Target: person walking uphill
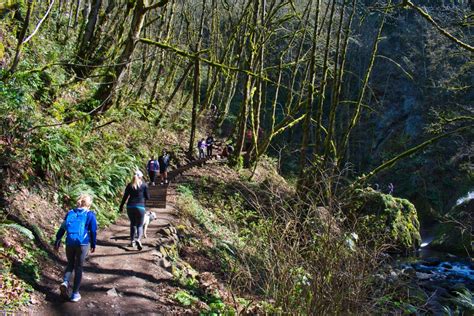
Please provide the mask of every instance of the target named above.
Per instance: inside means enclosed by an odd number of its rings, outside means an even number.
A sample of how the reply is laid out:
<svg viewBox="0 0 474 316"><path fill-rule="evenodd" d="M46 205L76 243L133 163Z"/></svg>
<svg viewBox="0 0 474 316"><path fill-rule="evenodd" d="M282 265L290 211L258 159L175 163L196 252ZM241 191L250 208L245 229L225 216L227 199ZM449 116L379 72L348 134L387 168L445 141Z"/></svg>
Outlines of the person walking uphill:
<svg viewBox="0 0 474 316"><path fill-rule="evenodd" d="M70 210L67 214L64 221L61 226L56 235L56 240L54 246L55 250L59 251L61 240L64 234L67 233L66 238L66 249L67 265L63 279L63 281L60 286L60 292L63 297L69 297L69 282L71 275L74 269L75 275L70 300L77 303L81 298L79 291L82 278L83 264L89 250L89 244L91 253L95 253L96 243L97 222L94 212L89 209L92 203L92 198L86 194L81 194L77 202L77 208Z"/></svg>
<svg viewBox="0 0 474 316"><path fill-rule="evenodd" d="M159 170L159 162L152 156L150 160L148 161L147 165L147 169L151 185L155 185L155 181L157 174Z"/></svg>
<svg viewBox="0 0 474 316"><path fill-rule="evenodd" d="M124 204L127 203L127 214L130 220L130 233L131 247L136 246L138 250L142 250L141 240L143 233L143 227L145 215L145 200L149 199L148 187L142 180L143 175L141 171L137 170L134 175L131 182L127 185L120 206L119 211L122 212Z"/></svg>
<svg viewBox="0 0 474 316"><path fill-rule="evenodd" d="M213 139L212 135L209 135L206 140L207 156L207 157L212 158L212 153L214 142L214 137Z"/></svg>
<svg viewBox="0 0 474 316"><path fill-rule="evenodd" d="M158 158L160 173L161 181L161 185L166 184L168 184L168 178L167 169L169 165L170 159L170 155L168 154L167 153L164 149L162 155Z"/></svg>

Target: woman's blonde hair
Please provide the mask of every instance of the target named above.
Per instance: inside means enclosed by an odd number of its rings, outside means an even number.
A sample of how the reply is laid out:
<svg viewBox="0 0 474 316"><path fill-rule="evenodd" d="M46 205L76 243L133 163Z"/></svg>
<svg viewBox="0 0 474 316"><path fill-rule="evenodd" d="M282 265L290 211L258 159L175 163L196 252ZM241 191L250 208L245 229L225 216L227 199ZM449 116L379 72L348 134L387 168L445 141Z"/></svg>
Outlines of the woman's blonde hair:
<svg viewBox="0 0 474 316"><path fill-rule="evenodd" d="M92 204L92 198L89 194L83 193L79 196L79 197L77 201L77 207L82 208L84 208L89 209Z"/></svg>
<svg viewBox="0 0 474 316"><path fill-rule="evenodd" d="M131 185L133 189L137 190L142 184L142 180L140 176L136 174L135 173L132 179L131 184Z"/></svg>

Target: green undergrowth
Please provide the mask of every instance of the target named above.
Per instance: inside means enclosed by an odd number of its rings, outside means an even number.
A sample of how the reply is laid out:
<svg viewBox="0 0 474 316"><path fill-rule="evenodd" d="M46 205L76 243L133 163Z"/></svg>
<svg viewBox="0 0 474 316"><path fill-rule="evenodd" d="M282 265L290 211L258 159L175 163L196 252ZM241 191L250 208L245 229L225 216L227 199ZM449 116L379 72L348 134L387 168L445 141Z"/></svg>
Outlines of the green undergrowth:
<svg viewBox="0 0 474 316"><path fill-rule="evenodd" d="M212 258L218 261L221 269L221 274L226 280L227 285L238 294L245 295L260 295L264 294L255 287L251 291L247 280L252 276L246 270L250 267L244 263L250 260L258 266L258 259L257 248L253 246L266 235L265 226L265 220L258 217L256 213L247 206L244 199L239 193L235 193L226 195L226 186L224 182L213 188L211 195L207 195L201 190L207 187L203 184L196 186L191 184L179 185L178 190L177 208L187 216L191 216L213 243L213 247L209 248L197 244ZM224 303L216 292L212 295L207 295L205 299L199 298L208 304L210 309L200 312L204 315L217 315L221 314L230 315L236 314L235 308ZM259 310L268 312L278 310L271 304L263 300L258 305ZM248 307L249 301L243 298L238 298L240 308ZM201 181L206 181L206 177Z"/></svg>
<svg viewBox="0 0 474 316"><path fill-rule="evenodd" d="M258 217L254 211L246 207L243 197L238 193L226 194L226 184L222 183L213 189L211 194L206 194L195 186L189 185L182 185L178 187L179 197L177 203L178 208L184 210L195 219L212 239L216 247L212 249L214 255L218 257L221 261L221 266L228 272L235 272L238 267L238 258L246 253L249 254L256 250L251 245L259 238L256 236L264 236L265 220ZM205 185L200 185L199 188L205 188Z"/></svg>
<svg viewBox="0 0 474 316"><path fill-rule="evenodd" d="M387 313L403 309L395 304L380 304L378 300L388 296L386 291L390 289L373 277L381 267L383 249L356 234L353 227L338 218L337 210L324 207L316 200L303 200L279 191L275 187L277 182L255 183L240 179L238 183L227 182L208 176L202 176L178 187L177 207L182 214L190 216L204 234L212 240L212 246L201 244L201 248L212 258L219 262L223 278L228 286L238 295L258 297L254 306L258 306L257 313L322 314L372 313L374 306L384 305ZM411 217L413 210L410 206L405 210ZM393 228L405 232L398 223Z"/></svg>
<svg viewBox="0 0 474 316"><path fill-rule="evenodd" d="M205 307L201 307L199 311L199 315L207 315L211 316L218 315L237 315L235 308L225 303L217 292L211 295L207 294L203 294L202 292L191 289L190 290L184 289L176 292L173 296L174 299L182 305L186 307L196 306L199 307L199 302L203 302ZM241 299L240 302L244 302Z"/></svg>
<svg viewBox="0 0 474 316"><path fill-rule="evenodd" d="M232 306L224 302L220 295L218 290L210 291L202 286L196 277L200 274L184 261L181 261L181 269L177 265L173 265L172 272L175 279L180 285L181 289L174 294L172 298L185 307L189 307L193 306L199 310L201 315L236 315L236 309Z"/></svg>
<svg viewBox="0 0 474 316"><path fill-rule="evenodd" d="M101 225L106 225L116 219L120 195L135 170L139 168L144 172L146 161L152 153L156 155L164 148L176 151L181 149L175 133L187 126L188 115L183 115L172 122L163 120L157 125L157 117L161 114L145 102L137 99L135 95L125 95L105 113L93 115L88 114L101 104L93 98L101 76L81 80L77 78L66 61L75 59L77 34L72 30L63 36L34 36L28 44L24 45L17 71L12 75L4 68L0 70L0 131L2 135L1 143L0 160L11 167L15 174L10 184L11 188L42 186L47 187L59 197L55 201L65 208L73 207L77 196L82 192L90 193L94 198L93 208ZM22 24L15 19L1 19L0 24L2 41L5 45L5 56L13 58L16 45L15 33ZM57 32L54 24L44 23L41 30L46 34Z"/></svg>
<svg viewBox="0 0 474 316"><path fill-rule="evenodd" d="M1 242L0 249L1 256L0 271L1 285L0 310L5 311L13 311L20 307L27 305L31 303L34 286L40 281L41 275L41 260L45 260L47 256L45 252L37 248L33 242L33 235L30 231L23 227L13 223L4 223L0 225Z"/></svg>
<svg viewBox="0 0 474 316"><path fill-rule="evenodd" d="M94 196L93 208L96 212L100 224L105 225L116 219L118 199L126 184L131 178L133 171L138 168L144 170L146 160L151 153L157 154L166 145L159 142L165 138L163 129L160 136L157 129L153 127L151 122L143 122L139 113L132 111L111 110L105 117L86 117L68 124L57 123L68 121L71 115L78 117L71 110L73 103L78 100L67 101L65 97L46 105L42 95L38 96L39 91L50 89L49 85L38 74L20 75L7 82L0 81L0 118L2 122L1 130L10 141L1 155L2 160L12 165L17 175L17 180L14 185L34 186L44 184L56 191L60 203L66 207L73 207L77 196L84 191ZM110 125L100 126L113 120Z"/></svg>
<svg viewBox="0 0 474 316"><path fill-rule="evenodd" d="M210 249L203 247L211 257L219 262L225 280L230 288L237 293L250 295L261 298L253 304L253 311L259 313L281 314L285 310L278 306L273 298L275 293L267 286L272 282L270 274L274 264L283 259L271 258L271 251L267 251L270 246L269 241L272 237L275 219L261 214L251 207L245 197L229 183L206 176L202 176L195 182L185 184L178 187L178 193L177 208L192 217L212 240L214 246ZM287 272L291 274L291 290L284 294L295 302L299 302L308 278L304 269L295 265ZM256 188L255 183L245 183ZM240 305L248 307L249 303Z"/></svg>

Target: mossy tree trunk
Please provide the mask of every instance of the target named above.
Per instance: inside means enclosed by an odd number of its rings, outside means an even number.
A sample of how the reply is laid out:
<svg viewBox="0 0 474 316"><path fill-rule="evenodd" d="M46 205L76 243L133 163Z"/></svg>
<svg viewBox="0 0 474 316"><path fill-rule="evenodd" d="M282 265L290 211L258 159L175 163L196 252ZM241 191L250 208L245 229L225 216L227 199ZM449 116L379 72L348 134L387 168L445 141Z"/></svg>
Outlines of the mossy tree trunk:
<svg viewBox="0 0 474 316"><path fill-rule="evenodd" d="M28 0L27 5L27 10L25 18L21 29L17 37L17 46L15 52L15 56L11 66L8 73L12 74L15 72L19 62L22 48L24 43L25 36L29 26L30 21L33 8L35 1L33 0Z"/></svg>
<svg viewBox="0 0 474 316"><path fill-rule="evenodd" d="M246 132L248 127L247 122L250 105L251 107L253 98L255 81L251 75L245 75L244 93L239 112L238 125L236 139L236 146L233 159L235 164L239 161L243 151L246 137ZM245 46L247 58L245 64L245 68L252 72L254 68L255 59L257 56L256 46L257 48L255 29L258 23L260 3L260 1L253 1L252 11L253 15L248 31L250 34L245 42Z"/></svg>
<svg viewBox="0 0 474 316"><path fill-rule="evenodd" d="M202 39L204 27L204 18L206 10L206 0L202 0L202 10L200 18L200 24L197 42L195 46L195 51L196 57L194 61L194 69L193 92L193 102L192 109L191 128L190 139L188 149L188 156L192 157L193 155L195 140L197 124L197 113L200 102L200 90L201 86L200 81L200 62L198 58L202 43Z"/></svg>
<svg viewBox="0 0 474 316"><path fill-rule="evenodd" d="M91 9L88 15L86 25L85 23L84 31L79 38L79 43L77 51L76 60L76 64L73 69L76 74L81 77L87 77L91 70L90 66L90 59L95 51L94 42L94 36L96 31L96 27L98 23L99 14L102 4L102 0L92 0Z"/></svg>
<svg viewBox="0 0 474 316"><path fill-rule="evenodd" d="M136 0L134 3L134 8L132 14L132 20L130 29L127 37L123 45L123 49L115 64L107 70L102 83L94 95L94 99L100 101L100 106L91 112L91 114L102 113L108 110L113 105L113 96L115 91L120 84L122 80L136 46L138 42L146 14L149 11L156 8L165 6L168 2L167 0L163 0L151 5L147 5L148 1L144 0Z"/></svg>

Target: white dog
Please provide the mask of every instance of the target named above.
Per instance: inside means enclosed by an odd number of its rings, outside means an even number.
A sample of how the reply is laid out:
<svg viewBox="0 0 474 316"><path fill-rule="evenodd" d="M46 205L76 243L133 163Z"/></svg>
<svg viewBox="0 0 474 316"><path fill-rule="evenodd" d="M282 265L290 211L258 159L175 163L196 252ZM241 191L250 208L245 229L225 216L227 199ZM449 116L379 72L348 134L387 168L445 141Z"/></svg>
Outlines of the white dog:
<svg viewBox="0 0 474 316"><path fill-rule="evenodd" d="M143 231L143 237L146 238L147 238L147 229L150 222L156 219L157 219L156 213L155 212L147 211L145 214L144 218Z"/></svg>

